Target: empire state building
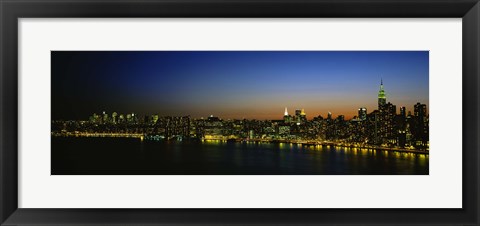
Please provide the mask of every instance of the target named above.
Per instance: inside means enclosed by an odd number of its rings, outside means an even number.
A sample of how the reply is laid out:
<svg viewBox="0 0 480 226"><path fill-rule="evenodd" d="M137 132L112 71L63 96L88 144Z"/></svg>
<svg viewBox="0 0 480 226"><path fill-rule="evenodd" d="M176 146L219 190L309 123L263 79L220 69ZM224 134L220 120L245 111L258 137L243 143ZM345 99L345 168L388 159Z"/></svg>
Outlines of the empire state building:
<svg viewBox="0 0 480 226"><path fill-rule="evenodd" d="M381 81L380 89L378 93L378 109L382 109L382 108L386 103L386 96L385 91L383 85L383 78Z"/></svg>

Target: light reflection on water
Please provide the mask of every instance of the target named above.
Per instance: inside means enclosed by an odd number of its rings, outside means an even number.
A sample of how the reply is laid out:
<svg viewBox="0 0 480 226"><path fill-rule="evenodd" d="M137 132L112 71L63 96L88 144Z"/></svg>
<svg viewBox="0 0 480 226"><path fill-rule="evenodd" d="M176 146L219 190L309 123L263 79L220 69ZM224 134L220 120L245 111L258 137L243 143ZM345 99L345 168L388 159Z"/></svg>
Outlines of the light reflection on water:
<svg viewBox="0 0 480 226"><path fill-rule="evenodd" d="M266 152L280 152L279 158L283 160L293 158L293 154L297 156L302 154L308 158L322 161L326 158L333 159L336 161L347 162L347 164L340 164L346 168L332 174L356 174L367 170L358 170L353 169L349 173L348 168L360 162L364 162L363 167L372 167L372 174L428 174L428 154L412 153L408 152L396 151L378 150L365 148L349 147L338 147L329 145L325 146L319 145L306 145L290 143L289 144L281 143L262 143L248 142L236 143L229 143L229 150L234 151L238 149L244 152L252 150ZM394 165L394 167L388 166L383 166L386 171L377 171L376 167L379 161ZM221 147L228 142L211 142L210 144ZM285 155L285 151L292 154ZM240 160L236 158L236 163ZM281 165L289 165L283 163ZM241 156L236 156L240 158Z"/></svg>
<svg viewBox="0 0 480 226"><path fill-rule="evenodd" d="M101 174L148 174L171 175L293 175L374 175L382 174L429 175L429 159L428 155L423 154L377 150L354 147L343 147L278 143L234 142L211 141L203 142L164 142L142 141L132 139L78 138L53 138L52 143L52 174Z"/></svg>

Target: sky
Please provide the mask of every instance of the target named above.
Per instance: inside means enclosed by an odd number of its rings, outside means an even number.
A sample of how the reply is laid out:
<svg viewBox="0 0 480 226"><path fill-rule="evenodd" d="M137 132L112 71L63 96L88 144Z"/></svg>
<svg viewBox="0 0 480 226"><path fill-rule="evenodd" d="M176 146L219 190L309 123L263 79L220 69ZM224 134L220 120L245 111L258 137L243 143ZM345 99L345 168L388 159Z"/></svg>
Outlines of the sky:
<svg viewBox="0 0 480 226"><path fill-rule="evenodd" d="M194 118L206 117L213 115L225 119L282 119L286 107L292 116L296 109L304 109L308 119L320 115L324 117L330 112L333 116L344 115L347 119L357 115L359 107L366 107L368 113L377 109L377 97L381 79L383 82L388 101L397 106L397 113L402 105L413 113L413 105L419 102L428 105L429 86L429 51L423 51L51 51L52 120L87 120L90 115L105 112L109 114L115 112L119 114L134 113L139 115L182 116L189 115Z"/></svg>

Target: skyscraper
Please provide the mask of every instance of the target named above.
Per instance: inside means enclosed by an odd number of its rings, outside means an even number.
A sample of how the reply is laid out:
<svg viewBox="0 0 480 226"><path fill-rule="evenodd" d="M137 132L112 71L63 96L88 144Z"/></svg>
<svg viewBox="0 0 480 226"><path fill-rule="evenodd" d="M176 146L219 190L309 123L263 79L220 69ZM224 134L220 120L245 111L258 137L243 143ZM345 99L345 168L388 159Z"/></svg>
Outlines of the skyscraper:
<svg viewBox="0 0 480 226"><path fill-rule="evenodd" d="M380 89L378 93L378 109L380 110L382 106L384 106L386 103L386 95L383 85L383 78L381 81Z"/></svg>
<svg viewBox="0 0 480 226"><path fill-rule="evenodd" d="M117 123L117 114L118 116L117 112L113 112L112 115L112 121L114 124Z"/></svg>
<svg viewBox="0 0 480 226"><path fill-rule="evenodd" d="M426 111L427 111L426 106L426 104L417 103L414 107L414 120L415 128L414 130L415 134L414 134L416 142L416 145L424 147L426 147L428 143L428 138L429 134L428 127L428 119Z"/></svg>
<svg viewBox="0 0 480 226"><path fill-rule="evenodd" d="M108 123L109 118L108 120L108 114L104 111L103 110L102 117L102 122L104 123Z"/></svg>
<svg viewBox="0 0 480 226"><path fill-rule="evenodd" d="M307 122L306 114L304 109L301 109L301 112L299 118L300 116L300 123L304 124L305 123Z"/></svg>
<svg viewBox="0 0 480 226"><path fill-rule="evenodd" d="M405 147L407 139L407 128L406 124L407 122L406 113L406 109L403 105L401 108L400 106L400 113L397 117L396 120L398 132L398 146L402 147L403 148Z"/></svg>
<svg viewBox="0 0 480 226"><path fill-rule="evenodd" d="M300 109L296 109L298 110L295 110L295 122L298 124L302 123L301 122L301 115L302 111Z"/></svg>
<svg viewBox="0 0 480 226"><path fill-rule="evenodd" d="M423 120L426 116L426 106L425 104L417 103L416 105L415 103L414 110L414 116L417 117L418 117Z"/></svg>
<svg viewBox="0 0 480 226"><path fill-rule="evenodd" d="M288 114L287 108L285 108L284 117L284 122L287 123L291 123L292 119L291 120L291 115Z"/></svg>
<svg viewBox="0 0 480 226"><path fill-rule="evenodd" d="M361 107L360 109L359 107L358 114L358 119L362 121L365 121L367 118L367 109L365 107Z"/></svg>
<svg viewBox="0 0 480 226"><path fill-rule="evenodd" d="M406 118L406 107L402 106L400 109L400 116L404 118Z"/></svg>
<svg viewBox="0 0 480 226"><path fill-rule="evenodd" d="M397 143L397 139L396 134L397 136L397 130L396 126L397 126L395 119L396 115L396 105L391 104L393 103L388 102L384 107L384 115L383 122L384 128L383 133L384 131L383 138L385 138L388 144L395 144Z"/></svg>

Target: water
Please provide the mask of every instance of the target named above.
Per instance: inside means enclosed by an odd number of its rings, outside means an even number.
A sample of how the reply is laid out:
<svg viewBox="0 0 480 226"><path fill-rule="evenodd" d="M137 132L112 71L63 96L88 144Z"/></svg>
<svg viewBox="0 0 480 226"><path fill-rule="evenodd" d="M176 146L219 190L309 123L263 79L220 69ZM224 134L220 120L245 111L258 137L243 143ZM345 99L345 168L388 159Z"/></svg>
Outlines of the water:
<svg viewBox="0 0 480 226"><path fill-rule="evenodd" d="M310 146L290 144L266 143L204 142L164 142L144 141L132 138L78 138L52 137L52 162L51 169L53 175L386 175L396 174L409 175L429 175L429 155L337 147Z"/></svg>

